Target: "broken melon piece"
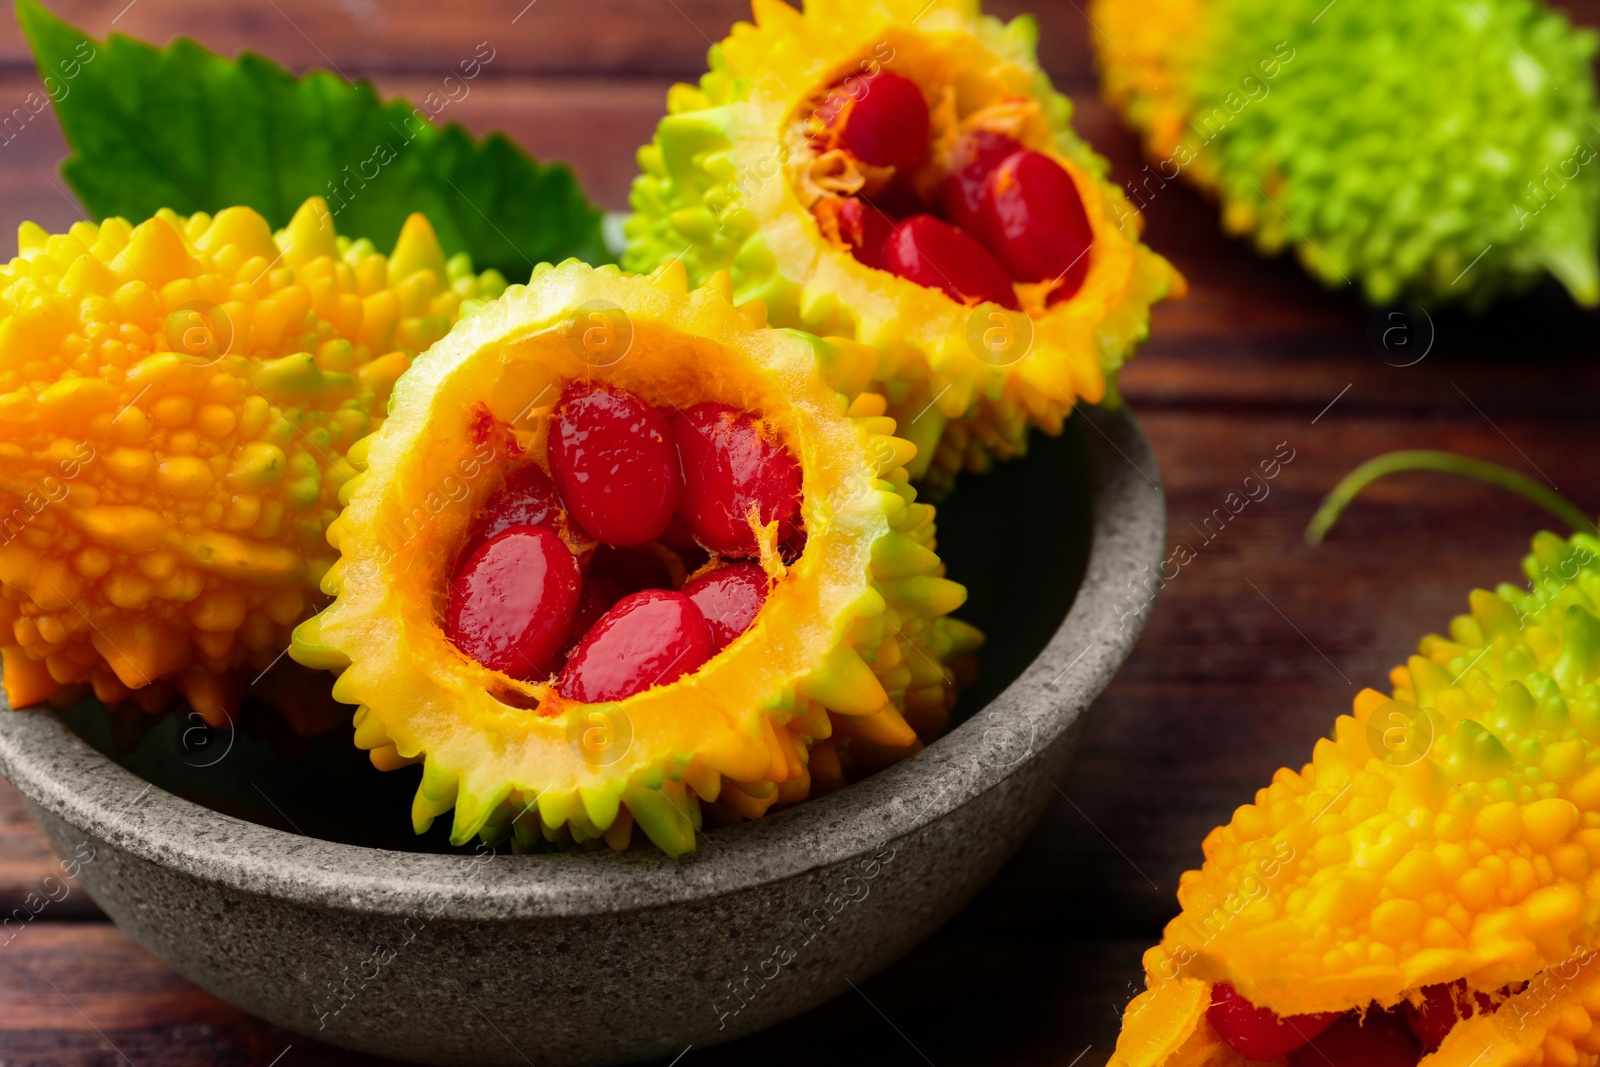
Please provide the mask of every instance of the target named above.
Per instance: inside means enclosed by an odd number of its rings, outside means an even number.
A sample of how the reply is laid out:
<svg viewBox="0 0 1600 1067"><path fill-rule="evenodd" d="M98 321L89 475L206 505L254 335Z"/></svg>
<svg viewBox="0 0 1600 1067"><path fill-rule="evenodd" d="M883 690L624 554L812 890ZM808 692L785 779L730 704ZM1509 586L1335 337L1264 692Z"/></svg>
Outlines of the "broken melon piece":
<svg viewBox="0 0 1600 1067"><path fill-rule="evenodd" d="M1248 1064L1215 1024L1213 991L1224 982L1252 1005L1286 1018L1340 1012L1379 1027L1455 987L1471 1008L1447 1028L1436 1051L1420 1056L1421 1067L1523 1067L1600 1062L1600 966L1600 876L1600 537L1541 534L1523 565L1526 584L1472 592L1469 610L1391 673L1392 694L1365 689L1298 771L1286 767L1203 841L1205 863L1179 880L1180 913L1143 959L1147 989L1129 1005L1112 1064L1116 1067ZM1323 1062L1314 1036L1288 1059L1294 1065Z"/></svg>
<svg viewBox="0 0 1600 1067"><path fill-rule="evenodd" d="M908 719L930 735L942 726L955 696L957 660L978 645L977 632L945 616L966 598L933 552L933 508L917 501L903 464L912 449L897 437L880 396L860 391L879 355L867 345L768 328L759 305L733 306L725 275L692 293L677 262L646 278L573 262L537 268L527 287L513 287L420 357L395 388L389 420L350 455L361 472L344 487L348 506L327 534L340 556L323 583L335 602L297 629L291 654L302 663L339 672L333 696L356 706L356 740L384 770L421 760L425 766L412 811L418 833L454 807L451 841L515 839L523 847L550 841L627 845L633 824L670 855L693 850L706 804L721 821L760 817L770 806L804 798L841 781L856 745L911 754L921 747ZM517 463L544 460L552 416L565 382L590 379L638 395L664 411L713 400L758 415L801 466L805 548L791 563L766 550L761 561L775 581L754 623L691 674L616 701L589 704L563 697L556 680L525 682L482 665L450 641L442 624L451 577L481 508Z"/></svg>
<svg viewBox="0 0 1600 1067"><path fill-rule="evenodd" d="M806 0L803 13L778 0L755 0L753 25L741 23L710 53L711 69L696 86L676 85L653 141L638 152L642 173L634 182L625 266L641 272L680 258L697 284L718 270L731 271L736 301L761 300L775 324L852 337L884 351L873 380L905 434L919 446L912 477L942 491L959 469L986 470L993 459L1021 454L1030 424L1055 434L1076 403L1114 400L1114 375L1147 331L1151 304L1184 291L1183 278L1140 240L1142 220L1120 191L1104 178L1108 165L1071 129L1071 103L1055 89L1036 60L1037 24L1028 16L1005 24L982 14L976 0ZM865 192L874 175L818 145L811 133L831 91L882 72L912 80L930 104L930 144L923 165L902 177L929 199L961 136L976 130L1000 132L1057 162L1075 185L1093 233L1087 277L1072 297L1049 304L1038 286L1016 288L1023 311L1008 314L998 303L968 303L859 261L816 209L831 194Z"/></svg>

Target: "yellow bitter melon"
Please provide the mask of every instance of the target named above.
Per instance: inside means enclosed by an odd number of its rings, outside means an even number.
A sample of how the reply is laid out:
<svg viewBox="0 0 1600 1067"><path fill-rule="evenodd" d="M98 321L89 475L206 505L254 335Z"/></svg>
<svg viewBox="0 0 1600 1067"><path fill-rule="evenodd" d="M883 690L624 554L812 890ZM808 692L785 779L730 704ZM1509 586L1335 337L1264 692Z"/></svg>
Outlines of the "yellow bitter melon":
<svg viewBox="0 0 1600 1067"><path fill-rule="evenodd" d="M1523 565L1528 584L1471 593L1471 608L1391 674L1392 696L1365 689L1300 771L1286 768L1204 840L1205 864L1179 881L1180 914L1144 958L1147 989L1129 1006L1112 1063L1124 1067L1248 1064L1213 1025L1212 1000L1221 984L1281 1017L1340 1012L1378 1028L1396 1005L1418 1008L1451 984L1476 999L1421 1062L1426 1067L1600 1063L1600 813L1600 538L1586 533L1564 540L1544 532ZM1294 1064L1321 1062L1315 1036L1289 1059Z"/></svg>
<svg viewBox="0 0 1600 1067"><path fill-rule="evenodd" d="M297 629L291 654L303 664L338 671L333 696L356 706L356 741L383 770L425 762L412 813L419 834L453 806L452 842L515 836L518 847L599 840L625 848L635 822L662 850L677 856L694 848L705 802L723 819L751 818L840 780L841 755L870 764L886 751L908 754L920 747L913 725L930 735L942 727L955 696L955 660L978 645L977 631L944 616L966 598L933 551L933 508L916 500L903 465L914 449L896 436L881 396L863 391L879 355L864 344L768 328L759 305L733 306L725 274L691 293L680 263L641 278L571 262L537 267L527 287L513 286L418 359L396 386L389 420L349 454L362 471L343 488L346 509L327 534L340 556L323 582L334 603ZM585 704L562 697L556 681L523 682L486 667L450 643L441 622L452 574L478 511L517 462L542 462L551 418L565 382L597 380L674 408L714 400L758 415L801 465L806 548L792 565L764 552L763 564L777 579L754 622L722 652L680 679L614 702ZM585 338L594 330L610 331L606 359L593 358Z"/></svg>
<svg viewBox="0 0 1600 1067"><path fill-rule="evenodd" d="M1057 433L1076 402L1099 403L1113 396L1115 372L1147 333L1150 304L1183 291L1182 277L1140 242L1141 217L1104 177L1107 166L1071 129L1071 103L1054 89L1035 59L1037 25L1026 16L1005 24L982 14L975 0L806 0L803 13L778 0L754 0L754 24L741 24L710 53L711 68L697 86L674 86L653 142L640 150L624 266L640 272L679 257L696 283L718 270L730 270L737 301L761 299L775 324L852 337L883 350L875 386L889 398L891 413L920 448L912 476L942 490L959 469L979 470L1023 450L1029 424ZM1005 316L998 304L967 305L937 290L863 264L813 216L818 173L837 152L820 156L805 134L831 86L886 71L912 79L932 103L930 166L937 171L965 131L993 128L1050 157L1069 173L1086 210L1093 237L1088 275L1077 295L1047 306L1018 289L1026 314Z"/></svg>
<svg viewBox="0 0 1600 1067"><path fill-rule="evenodd" d="M117 217L52 236L31 223L20 228L20 255L0 270L0 611L6 695L13 707L31 704L85 682L107 703L130 697L153 710L179 690L207 720L219 724L237 699L239 669L261 672L285 649L292 628L310 609L331 556L322 535L338 511L337 489L351 472L344 451L382 422L390 387L417 354L443 335L464 311L505 288L498 273L475 276L464 255L446 261L425 218L412 215L390 256L337 235L327 205L314 197L275 235L259 215L245 207L183 217L165 211L135 227Z"/></svg>

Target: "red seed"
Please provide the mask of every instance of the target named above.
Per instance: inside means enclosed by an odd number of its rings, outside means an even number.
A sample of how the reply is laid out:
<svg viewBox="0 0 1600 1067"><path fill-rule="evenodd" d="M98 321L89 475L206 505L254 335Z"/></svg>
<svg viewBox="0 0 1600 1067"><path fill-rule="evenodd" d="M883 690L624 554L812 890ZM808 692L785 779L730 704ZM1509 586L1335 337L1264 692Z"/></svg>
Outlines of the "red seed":
<svg viewBox="0 0 1600 1067"><path fill-rule="evenodd" d="M1308 1044L1290 1054L1287 1059L1292 1067L1416 1067L1423 1055L1420 1043L1411 1033L1381 1017L1370 1017L1364 1024L1356 1011L1345 1014Z"/></svg>
<svg viewBox="0 0 1600 1067"><path fill-rule="evenodd" d="M633 393L600 384L574 381L566 385L550 433L548 450L551 472L572 517L601 542L619 547L646 543L660 535L671 518L679 496L681 480L676 450L666 418Z"/></svg>
<svg viewBox="0 0 1600 1067"><path fill-rule="evenodd" d="M704 547L723 555L754 556L759 548L749 520L753 508L762 527L776 519L780 541L794 534L800 521L802 474L798 463L781 444L766 439L753 416L726 404L707 402L689 407L674 417L674 429L685 473L681 510L698 540Z"/></svg>
<svg viewBox="0 0 1600 1067"><path fill-rule="evenodd" d="M497 534L471 552L459 568L450 587L444 623L445 633L456 646L485 666L522 680L540 680L554 672L560 665L560 655L579 600L581 581L578 565L569 549L549 526L516 526Z"/></svg>
<svg viewBox="0 0 1600 1067"><path fill-rule="evenodd" d="M838 220L840 234L850 246L853 257L864 265L877 269L883 269L884 246L894 229L895 222L881 210L857 198L848 198L838 211Z"/></svg>
<svg viewBox="0 0 1600 1067"><path fill-rule="evenodd" d="M1324 1031L1340 1017L1339 1012L1280 1017L1268 1007L1257 1007L1240 995L1230 983L1218 983L1213 987L1211 1004L1207 1011L1207 1019L1222 1039L1245 1059L1267 1061L1276 1059L1301 1046Z"/></svg>
<svg viewBox="0 0 1600 1067"><path fill-rule="evenodd" d="M756 563L735 563L703 574L687 582L680 591L694 602L710 626L716 651L720 651L746 630L760 611L769 590L769 580L764 570Z"/></svg>
<svg viewBox="0 0 1600 1067"><path fill-rule="evenodd" d="M566 523L566 517L556 486L537 464L529 463L511 471L500 488L488 499L478 517L478 524L468 542L475 545L513 526L528 525L550 525L559 531Z"/></svg>
<svg viewBox="0 0 1600 1067"><path fill-rule="evenodd" d="M1428 1053L1436 1051L1449 1031L1459 1022L1476 1014L1492 1014L1499 1006L1485 993L1469 991L1464 979L1450 984L1429 985L1422 989L1423 1001L1419 1008L1406 1001L1401 1007L1406 1023Z"/></svg>
<svg viewBox="0 0 1600 1067"><path fill-rule="evenodd" d="M672 581L668 567L661 558L645 547L618 548L602 545L595 550L589 572L591 578L603 578L615 583L623 595L646 589L672 588Z"/></svg>
<svg viewBox="0 0 1600 1067"><path fill-rule="evenodd" d="M1080 289L1089 269L1093 236L1083 203L1071 176L1055 161L1038 152L1022 151L1007 158L987 177L982 193L979 221L973 231L1016 281L1033 283L1062 278L1055 299L1069 297Z"/></svg>
<svg viewBox="0 0 1600 1067"><path fill-rule="evenodd" d="M885 244L883 269L926 287L943 291L954 300L966 303L990 301L1014 310L1019 309L1015 291L1003 267L986 249L966 233L930 215L917 215L900 222Z"/></svg>
<svg viewBox="0 0 1600 1067"><path fill-rule="evenodd" d="M990 173L1012 154L1023 150L1023 146L1011 137L989 130L977 130L965 135L957 146L952 167L942 182L939 190L940 208L946 220L970 233L979 232L983 187Z"/></svg>
<svg viewBox="0 0 1600 1067"><path fill-rule="evenodd" d="M694 603L680 592L665 590L645 590L623 598L603 615L572 652L558 682L560 692L571 700L587 703L621 700L656 685L667 684L700 667L715 651L710 627Z"/></svg>
<svg viewBox="0 0 1600 1067"><path fill-rule="evenodd" d="M908 167L917 163L926 152L929 134L929 111L921 91L914 81L893 73L881 72L858 80L852 78L831 93L827 107L835 107L838 93L850 101L841 108L844 126L840 131L840 145L862 162L881 167Z"/></svg>

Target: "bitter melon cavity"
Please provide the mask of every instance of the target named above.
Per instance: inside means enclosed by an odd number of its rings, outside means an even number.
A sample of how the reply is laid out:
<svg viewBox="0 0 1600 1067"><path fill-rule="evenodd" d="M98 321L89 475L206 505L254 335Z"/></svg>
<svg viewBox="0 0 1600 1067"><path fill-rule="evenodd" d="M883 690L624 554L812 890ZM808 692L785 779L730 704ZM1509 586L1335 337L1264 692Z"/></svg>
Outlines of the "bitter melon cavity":
<svg viewBox="0 0 1600 1067"><path fill-rule="evenodd" d="M1113 1062L1120 1067L1268 1062L1335 1067L1594 1065L1600 1057L1600 673L1600 537L1540 534L1523 566L1528 585L1474 591L1465 613L1392 673L1392 696L1365 689L1300 771L1286 768L1204 841L1205 864L1179 881L1180 914L1144 958L1147 989L1128 1007Z"/></svg>
<svg viewBox="0 0 1600 1067"><path fill-rule="evenodd" d="M852 340L768 329L760 305L734 306L726 274L691 292L679 262L643 278L572 262L542 266L421 356L395 387L388 421L348 455L360 471L341 491L347 507L327 533L339 556L322 584L334 603L297 629L291 654L302 663L339 672L333 696L355 706L356 741L381 769L424 763L412 815L419 833L453 808L452 841L513 839L519 849L593 841L626 848L635 825L669 855L691 851L706 814L719 823L751 818L911 754L944 728L978 633L946 615L966 598L934 552L933 508L917 500L905 468L915 448L898 436L882 395L866 391L880 353Z"/></svg>
<svg viewBox="0 0 1600 1067"><path fill-rule="evenodd" d="M1030 424L1056 433L1075 404L1112 398L1114 373L1146 333L1150 304L1184 288L1180 276L1140 242L1141 220L1122 193L1103 179L1107 166L1072 132L1069 101L1054 90L1035 58L1037 26L1026 16L1005 25L981 14L975 0L807 0L803 13L779 0L755 0L753 24L741 24L711 52L711 69L697 86L676 85L653 142L640 150L624 265L641 272L677 258L696 282L727 269L738 301L761 300L775 324L852 337L884 352L873 379L905 435L919 446L912 476L943 490L958 469L980 470L1023 449Z"/></svg>
<svg viewBox="0 0 1600 1067"><path fill-rule="evenodd" d="M411 215L390 255L338 235L325 202L313 198L275 235L260 216L245 207L183 217L165 211L135 226L117 217L52 235L29 223L19 233L20 255L0 270L0 614L7 699L18 708L87 684L105 702L133 699L156 710L178 691L209 721L220 724L237 701L240 678L264 670L286 649L292 629L319 601L318 584L334 557L323 538L351 469L345 452L382 423L391 387L417 354L442 337L463 314L505 287L497 273L475 275L464 255L446 260L425 218Z"/></svg>

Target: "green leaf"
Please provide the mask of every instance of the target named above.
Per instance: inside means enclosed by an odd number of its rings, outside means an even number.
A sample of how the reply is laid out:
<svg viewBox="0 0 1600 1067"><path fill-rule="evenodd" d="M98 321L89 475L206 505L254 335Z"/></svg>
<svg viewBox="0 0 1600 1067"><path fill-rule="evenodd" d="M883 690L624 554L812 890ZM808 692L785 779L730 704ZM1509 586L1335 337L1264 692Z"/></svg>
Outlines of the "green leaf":
<svg viewBox="0 0 1600 1067"><path fill-rule="evenodd" d="M477 141L456 123L440 128L402 99L382 102L369 82L352 83L327 71L314 71L298 79L264 57L249 52L229 61L184 38L161 50L120 34L96 43L31 0L16 0L17 13L72 150L61 171L92 215L120 216L136 223L164 206L183 214L247 204L280 228L307 197L326 197L342 234L369 238L380 248L392 247L408 214L420 211L431 221L447 254L467 251L478 269L494 268L511 278L526 278L535 263L577 257L596 264L610 261L601 238L600 213L586 198L566 165L540 165L499 132Z"/></svg>

